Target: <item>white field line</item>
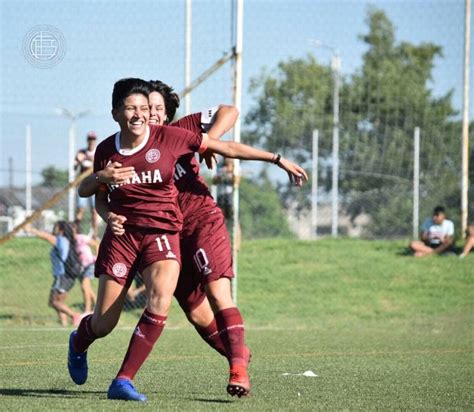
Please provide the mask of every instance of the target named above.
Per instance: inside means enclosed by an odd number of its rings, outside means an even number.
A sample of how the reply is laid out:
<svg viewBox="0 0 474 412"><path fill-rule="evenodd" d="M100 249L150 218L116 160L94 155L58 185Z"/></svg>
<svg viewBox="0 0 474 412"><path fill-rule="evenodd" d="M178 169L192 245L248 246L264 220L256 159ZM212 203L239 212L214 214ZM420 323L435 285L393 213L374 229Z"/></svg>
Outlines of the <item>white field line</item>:
<svg viewBox="0 0 474 412"><path fill-rule="evenodd" d="M59 327L14 327L0 328L0 333L13 332L55 332L65 332L69 333L74 329L65 328L57 326ZM291 328L279 327L266 326L262 327L246 327L245 330L256 331L305 331L318 330L320 329L302 328ZM194 330L191 326L182 327L178 326L166 326L166 330L173 330L177 331L184 330ZM113 330L124 330L129 331L135 328L131 326L124 326L122 327L117 327Z"/></svg>

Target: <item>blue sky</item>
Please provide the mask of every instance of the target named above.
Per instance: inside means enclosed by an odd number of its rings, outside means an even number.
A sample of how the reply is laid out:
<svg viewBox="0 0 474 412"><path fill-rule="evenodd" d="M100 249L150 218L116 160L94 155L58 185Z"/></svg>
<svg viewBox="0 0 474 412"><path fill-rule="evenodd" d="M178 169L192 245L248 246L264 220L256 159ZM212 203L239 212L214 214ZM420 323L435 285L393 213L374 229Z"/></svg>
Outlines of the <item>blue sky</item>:
<svg viewBox="0 0 474 412"><path fill-rule="evenodd" d="M184 0L103 1L93 0L56 1L50 0L1 0L1 86L0 187L8 183L8 158L14 158L15 184L23 184L25 127L28 123L32 126L34 182L39 180L39 170L51 164L61 168L67 168L67 137L69 122L55 114L55 108L67 108L73 111L91 110L92 114L77 122L78 147L82 146L87 130L95 130L103 139L117 129L110 116L110 97L114 81L122 77L135 76L166 81L180 91L184 84ZM357 36L367 31L364 21L370 4L364 1L272 0L246 0L244 4L243 115L252 107L253 97L248 92L249 81L260 73L263 67L271 71L279 61L314 53L320 62L329 63L331 52L309 46L307 39L316 39L338 48L342 59L342 71L346 76L353 73L360 67L364 46ZM435 94L440 95L454 88L453 106L460 110L462 106L462 73L464 26L464 0L378 1L370 3L384 10L395 26L397 39L414 43L431 42L442 45L444 57L436 60L431 85ZM193 79L231 48L232 2L224 0L193 0ZM57 66L49 69L37 69L24 58L22 47L24 37L33 26L45 24L57 27L64 36L67 48L65 56ZM232 68L228 63L192 94L192 109L196 111L221 103L230 103L232 98ZM474 113L474 103L471 98L471 119Z"/></svg>

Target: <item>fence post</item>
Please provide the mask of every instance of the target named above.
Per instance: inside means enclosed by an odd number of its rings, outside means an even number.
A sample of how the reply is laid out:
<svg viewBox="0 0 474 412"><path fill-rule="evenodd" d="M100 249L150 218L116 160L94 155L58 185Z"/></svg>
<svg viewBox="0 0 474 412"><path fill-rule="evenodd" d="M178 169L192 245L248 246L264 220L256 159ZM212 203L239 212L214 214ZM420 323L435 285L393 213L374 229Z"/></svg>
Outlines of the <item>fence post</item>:
<svg viewBox="0 0 474 412"><path fill-rule="evenodd" d="M415 126L414 135L414 158L413 181L413 237L414 239L418 238L419 224L419 176L420 144L420 128Z"/></svg>
<svg viewBox="0 0 474 412"><path fill-rule="evenodd" d="M316 239L317 237L318 205L317 206L318 198L318 150L319 130L314 128L312 136L312 175L311 198L311 238Z"/></svg>
<svg viewBox="0 0 474 412"><path fill-rule="evenodd" d="M32 135L31 126L27 124L26 129L26 145L25 149L26 153L25 178L25 194L26 200L25 204L26 210L26 217L30 216L32 212Z"/></svg>

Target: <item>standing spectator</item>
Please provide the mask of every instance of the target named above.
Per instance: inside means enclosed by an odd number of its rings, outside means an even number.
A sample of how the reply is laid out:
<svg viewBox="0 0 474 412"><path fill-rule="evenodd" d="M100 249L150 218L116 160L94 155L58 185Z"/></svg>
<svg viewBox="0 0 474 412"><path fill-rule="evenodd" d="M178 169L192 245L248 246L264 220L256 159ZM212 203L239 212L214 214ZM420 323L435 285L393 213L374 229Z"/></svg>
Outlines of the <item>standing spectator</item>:
<svg viewBox="0 0 474 412"><path fill-rule="evenodd" d="M440 206L436 206L433 211L433 214L431 218L426 219L421 228L421 240L415 240L411 241L410 245L415 257L421 257L434 254L441 254L451 249L454 244L454 225L452 221L447 219L444 207Z"/></svg>
<svg viewBox="0 0 474 412"><path fill-rule="evenodd" d="M87 147L79 150L76 155L75 162L75 168L81 174L89 169L92 171L97 142L97 135L93 130L87 133ZM78 197L77 202L76 221L81 222L84 216L85 209L89 208L91 216L91 223L92 235L95 239L97 235L98 216L95 207L94 196L87 197L89 198Z"/></svg>
<svg viewBox="0 0 474 412"><path fill-rule="evenodd" d="M92 288L91 282L94 275L95 264L98 247L98 242L96 239L81 233L79 223L77 220L73 226L76 245L76 249L82 268L82 270L79 278L81 283L81 288L83 296L84 306L84 313L88 314L92 313L93 307L96 301L96 295ZM94 253L91 248L91 246L94 250Z"/></svg>
<svg viewBox="0 0 474 412"><path fill-rule="evenodd" d="M77 269L73 267L73 259L69 256L75 246L75 241L72 226L68 223L64 221L59 221L54 225L52 233L44 231L31 227L24 229L28 232L39 238L48 242L53 246L50 252L50 257L52 266L53 278L54 278L49 297L49 306L55 309L57 313L62 326L68 326L68 317L72 319L72 324L76 326L80 322L81 316L79 313L73 311L65 302L71 289L74 284L76 276L73 272Z"/></svg>
<svg viewBox="0 0 474 412"><path fill-rule="evenodd" d="M466 239L465 244L463 248L463 251L459 257L462 258L466 257L474 247L474 225L469 225L466 231Z"/></svg>
<svg viewBox="0 0 474 412"><path fill-rule="evenodd" d="M236 176L234 176L234 159L228 158L223 158L223 162L218 164L216 174L212 182L217 185L217 197L216 202L224 214L227 230L232 234L233 220L233 201L234 179L240 179ZM237 233L235 240L235 246L237 250L240 250L241 236L241 229L239 224L236 229ZM241 181L237 180L238 184Z"/></svg>
<svg viewBox="0 0 474 412"><path fill-rule="evenodd" d="M216 174L212 182L217 185L217 203L223 212L226 220L232 218L233 214L232 202L233 202L234 164L234 160L229 158L223 158L223 162L218 164Z"/></svg>

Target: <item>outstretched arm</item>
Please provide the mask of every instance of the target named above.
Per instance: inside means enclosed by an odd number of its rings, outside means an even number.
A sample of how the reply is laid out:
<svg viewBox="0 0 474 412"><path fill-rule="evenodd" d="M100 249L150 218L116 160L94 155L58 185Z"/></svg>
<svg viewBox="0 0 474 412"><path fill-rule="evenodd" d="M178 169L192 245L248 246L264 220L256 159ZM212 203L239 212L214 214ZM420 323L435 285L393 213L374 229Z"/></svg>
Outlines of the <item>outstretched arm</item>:
<svg viewBox="0 0 474 412"><path fill-rule="evenodd" d="M213 139L220 139L223 135L234 127L235 123L239 116L239 112L235 106L227 105L220 105L218 109L213 118L213 121L208 130L208 136ZM209 169L213 169L213 164L214 154L209 151L205 151L201 156L201 162L203 158L206 164Z"/></svg>
<svg viewBox="0 0 474 412"><path fill-rule="evenodd" d="M46 241L52 245L52 246L56 246L56 236L50 233L45 231L39 230L29 225L27 225L24 229L25 229L25 231L41 239Z"/></svg>
<svg viewBox="0 0 474 412"><path fill-rule="evenodd" d="M224 142L217 140L207 138L204 133L204 143L208 149L225 157L232 158L237 158L243 160L255 160L269 162L273 163L277 165L288 173L290 181L299 186L309 179L303 168L284 158L280 155L254 148L244 144L230 141Z"/></svg>

